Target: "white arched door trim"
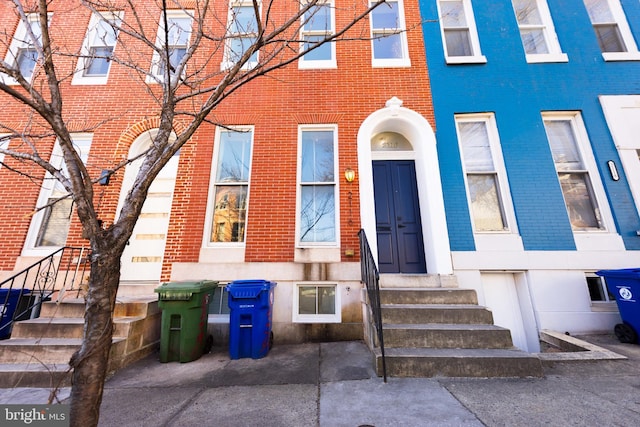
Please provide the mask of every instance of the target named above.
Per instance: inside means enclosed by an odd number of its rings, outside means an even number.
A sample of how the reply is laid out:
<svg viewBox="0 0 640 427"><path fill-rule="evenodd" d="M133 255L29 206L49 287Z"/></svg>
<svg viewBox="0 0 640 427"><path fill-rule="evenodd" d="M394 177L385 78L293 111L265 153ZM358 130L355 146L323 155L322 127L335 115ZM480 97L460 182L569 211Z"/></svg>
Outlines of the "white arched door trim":
<svg viewBox="0 0 640 427"><path fill-rule="evenodd" d="M386 102L386 107L376 111L365 119L359 129L357 138L361 224L367 236L373 253L377 254L376 224L372 164L371 138L378 133L386 131L399 133L409 140L414 148L418 194L420 205L427 270L429 274L452 274L452 268L441 181L434 132L428 121L420 114L412 110L402 107L402 101L394 97Z"/></svg>

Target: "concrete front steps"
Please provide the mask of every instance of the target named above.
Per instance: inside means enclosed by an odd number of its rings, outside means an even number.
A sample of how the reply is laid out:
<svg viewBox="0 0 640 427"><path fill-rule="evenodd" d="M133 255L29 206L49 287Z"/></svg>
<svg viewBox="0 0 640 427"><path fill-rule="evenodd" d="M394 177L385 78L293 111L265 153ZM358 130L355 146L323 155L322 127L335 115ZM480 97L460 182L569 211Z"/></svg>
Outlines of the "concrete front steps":
<svg viewBox="0 0 640 427"><path fill-rule="evenodd" d="M84 321L84 300L66 298L61 303L47 302L43 304L39 318L17 322L13 327L11 338L0 342L0 388L25 387L53 387L70 385L71 371L68 362L75 351L81 346ZM109 371L115 371L155 351L159 342L161 312L158 307L157 299L150 297L119 297L114 314L114 331L109 363Z"/></svg>
<svg viewBox="0 0 640 427"><path fill-rule="evenodd" d="M510 330L494 325L491 311L478 305L475 290L467 289L434 287L434 277L425 275L425 287L403 287L391 286L380 289L381 308L387 372L388 377L539 377L543 376L541 361L536 357L513 347ZM379 346L374 346L374 353L378 375L382 375L382 360ZM409 282L414 286L420 284L420 276L412 276ZM456 285L450 277L443 281L435 281ZM386 274L384 282L389 283L391 279Z"/></svg>

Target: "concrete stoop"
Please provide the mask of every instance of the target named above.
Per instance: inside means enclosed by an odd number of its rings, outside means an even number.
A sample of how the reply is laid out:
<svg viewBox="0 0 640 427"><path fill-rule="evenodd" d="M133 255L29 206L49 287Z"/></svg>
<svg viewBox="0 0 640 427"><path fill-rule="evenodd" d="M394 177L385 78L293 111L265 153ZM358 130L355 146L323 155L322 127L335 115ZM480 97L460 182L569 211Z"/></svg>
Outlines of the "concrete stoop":
<svg viewBox="0 0 640 427"><path fill-rule="evenodd" d="M474 290L454 287L446 288L433 287L434 279L424 275L427 285L423 287L385 287L380 289L381 306L387 375L395 377L543 377L542 365L539 358L514 347L509 329L493 325L492 311L478 305L477 296ZM378 375L382 375L382 360L379 346L370 344L373 351ZM455 285L455 279L449 279L440 282ZM419 277L415 276L411 279L412 284L419 284ZM389 283L391 279L387 276L384 283Z"/></svg>
<svg viewBox="0 0 640 427"><path fill-rule="evenodd" d="M84 321L84 299L66 299L59 303L47 302L42 305L41 314L39 318L18 322L14 325L11 338L0 342L0 388L25 387L46 387L69 386L71 378L71 369L68 363L74 352L81 346ZM161 314L157 300L152 297L119 297L114 314L114 331L109 362L109 371L113 372L148 355L157 349L160 337Z"/></svg>

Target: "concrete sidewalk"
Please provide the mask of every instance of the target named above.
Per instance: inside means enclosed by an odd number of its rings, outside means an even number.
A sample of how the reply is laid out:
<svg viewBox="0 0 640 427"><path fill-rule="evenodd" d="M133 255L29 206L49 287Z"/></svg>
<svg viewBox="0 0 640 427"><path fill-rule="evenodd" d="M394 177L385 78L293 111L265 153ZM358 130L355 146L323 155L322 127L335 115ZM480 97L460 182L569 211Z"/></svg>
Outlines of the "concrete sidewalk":
<svg viewBox="0 0 640 427"><path fill-rule="evenodd" d="M545 362L545 379L520 379L390 378L386 384L374 374L371 353L362 342L349 342L291 345L276 345L264 359L230 360L225 349L218 349L191 363L159 363L157 353L118 372L105 386L100 425L105 427L152 426L276 426L280 427L437 426L636 426L640 425L640 345L619 344L612 335L586 337L589 341L629 357L625 360L602 360ZM21 403L7 401L7 391L19 396L19 390L0 391L0 403ZM44 390L31 388L31 399Z"/></svg>

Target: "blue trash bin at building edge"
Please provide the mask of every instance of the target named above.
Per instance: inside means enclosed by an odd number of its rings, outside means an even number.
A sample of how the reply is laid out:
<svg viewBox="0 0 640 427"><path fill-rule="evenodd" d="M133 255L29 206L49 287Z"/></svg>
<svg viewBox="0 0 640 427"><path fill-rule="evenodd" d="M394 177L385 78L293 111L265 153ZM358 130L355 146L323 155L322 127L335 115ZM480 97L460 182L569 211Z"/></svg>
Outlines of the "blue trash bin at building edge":
<svg viewBox="0 0 640 427"><path fill-rule="evenodd" d="M228 293L228 305L230 309L229 353L231 359L236 359L249 357L256 359L266 356L273 343L272 320L275 282L263 280L237 280L225 286Z"/></svg>
<svg viewBox="0 0 640 427"><path fill-rule="evenodd" d="M16 310L19 304L21 297L30 295L31 291L27 289L0 289L0 339L5 339L10 337L12 328L11 324Z"/></svg>
<svg viewBox="0 0 640 427"><path fill-rule="evenodd" d="M617 304L623 323L615 325L614 331L618 339L624 343L638 343L638 336L640 333L640 268L629 268L631 269L609 270L601 270L596 272L597 275L604 277L609 291L615 296Z"/></svg>

